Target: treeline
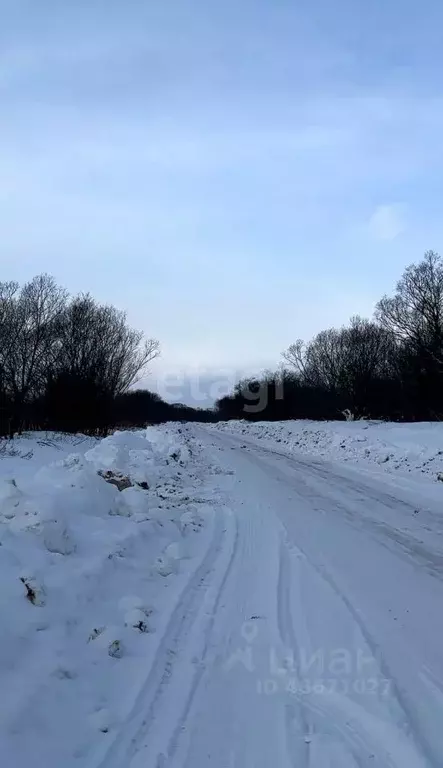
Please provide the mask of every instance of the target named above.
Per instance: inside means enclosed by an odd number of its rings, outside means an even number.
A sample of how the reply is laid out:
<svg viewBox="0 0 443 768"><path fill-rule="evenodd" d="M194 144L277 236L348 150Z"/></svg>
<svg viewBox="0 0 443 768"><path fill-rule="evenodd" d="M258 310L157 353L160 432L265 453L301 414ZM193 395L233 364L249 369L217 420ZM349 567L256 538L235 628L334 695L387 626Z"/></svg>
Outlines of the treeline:
<svg viewBox="0 0 443 768"><path fill-rule="evenodd" d="M15 282L0 283L0 435L11 436L26 429L43 429L90 433L103 435L116 426L136 426L168 420L197 418L197 413L185 406L171 406L149 391L131 391L133 386L146 370L147 365L159 354L159 343L154 339L144 340L142 333L129 327L124 313L111 306L99 304L88 294L71 297L48 275L40 275L21 287ZM203 421L207 416L202 412L199 416Z"/></svg>
<svg viewBox="0 0 443 768"><path fill-rule="evenodd" d="M408 267L399 281L393 296L385 296L378 302L373 319L352 318L348 326L321 331L308 344L298 340L283 353L283 364L276 373L267 373L262 378L240 381L231 395L217 401L217 416L223 419L243 418L256 420L368 418L402 421L439 420L443 418L443 260L436 252L428 251L421 262Z"/></svg>
<svg viewBox="0 0 443 768"><path fill-rule="evenodd" d="M244 418L254 420L369 418L401 421L438 420L443 419L443 259L430 250L420 263L407 267L392 296L385 296L378 302L373 319L352 318L346 327L323 330L307 343L298 340L283 353L283 363L276 372L268 372L260 378L239 381L231 395L219 399L214 410L195 409L184 405L171 405L152 392L133 389L136 382L145 374L148 364L159 355L159 342L128 326L125 314L112 306L99 304L88 293L70 297L49 275L40 275L21 287L16 283L0 283L0 436L10 436L27 429L46 429L103 435L115 427L131 428L170 420L205 421Z"/></svg>

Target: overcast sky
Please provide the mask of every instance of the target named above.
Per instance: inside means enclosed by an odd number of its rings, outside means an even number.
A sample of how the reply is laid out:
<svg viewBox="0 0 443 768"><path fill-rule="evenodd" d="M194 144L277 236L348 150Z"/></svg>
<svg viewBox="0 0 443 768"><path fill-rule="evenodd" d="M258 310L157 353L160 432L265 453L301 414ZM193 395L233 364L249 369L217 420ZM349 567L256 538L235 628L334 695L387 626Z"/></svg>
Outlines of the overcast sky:
<svg viewBox="0 0 443 768"><path fill-rule="evenodd" d="M127 310L131 323L159 339L164 353L151 369L155 378L200 371L206 380L278 364L281 351L298 337L308 338L322 328L345 322L354 313L370 315L376 300L393 286L406 264L419 259L426 248L443 249L443 115L441 31L443 27L443 5L437 0L370 0L118 0L37 0L0 1L0 241L1 279L25 280L45 270L72 292L85 291Z"/></svg>

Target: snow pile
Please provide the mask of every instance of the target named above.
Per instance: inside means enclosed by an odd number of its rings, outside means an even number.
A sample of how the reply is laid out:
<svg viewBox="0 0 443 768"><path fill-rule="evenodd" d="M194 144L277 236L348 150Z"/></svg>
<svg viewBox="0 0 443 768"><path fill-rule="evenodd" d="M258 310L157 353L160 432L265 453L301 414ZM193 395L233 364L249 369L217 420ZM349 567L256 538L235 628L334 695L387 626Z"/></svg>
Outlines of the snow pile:
<svg viewBox="0 0 443 768"><path fill-rule="evenodd" d="M11 440L0 439L0 476L20 476L35 473L36 469L71 453L83 454L97 443L97 438L86 436L81 434L75 435L51 432L33 432L24 434Z"/></svg>
<svg viewBox="0 0 443 768"><path fill-rule="evenodd" d="M35 763L46 768L94 763L106 745L100 741L121 724L132 704L155 656L162 629L186 581L206 547L211 530L213 509L199 489L212 467L206 463L197 446L192 447L186 428L170 427L131 432L119 432L99 442L85 439L80 444L86 452L67 453L75 441L65 439L63 451L49 438L48 446L40 445L40 435L25 437L27 458L9 455L0 461L0 562L2 633L0 664L0 764L23 768ZM46 449L54 456L64 456L49 465L41 466ZM114 482L125 477L124 490ZM20 452L24 440L13 443Z"/></svg>
<svg viewBox="0 0 443 768"><path fill-rule="evenodd" d="M150 427L146 430L134 432L118 431L111 436L104 439L85 454L85 458L100 474L112 476L115 472L122 477L126 477L135 483L145 488L156 486L159 482L164 483L166 476L173 479L180 475L181 470L189 461L192 454L187 442L183 437L185 433L182 428Z"/></svg>
<svg viewBox="0 0 443 768"><path fill-rule="evenodd" d="M231 421L218 424L216 428L259 441L271 449L290 454L299 453L310 454L333 460L346 461L364 465L380 465L385 471L427 476L434 480L443 481L443 423L423 423L403 424L372 421L340 422L336 421L320 422L301 420L278 422L259 422Z"/></svg>

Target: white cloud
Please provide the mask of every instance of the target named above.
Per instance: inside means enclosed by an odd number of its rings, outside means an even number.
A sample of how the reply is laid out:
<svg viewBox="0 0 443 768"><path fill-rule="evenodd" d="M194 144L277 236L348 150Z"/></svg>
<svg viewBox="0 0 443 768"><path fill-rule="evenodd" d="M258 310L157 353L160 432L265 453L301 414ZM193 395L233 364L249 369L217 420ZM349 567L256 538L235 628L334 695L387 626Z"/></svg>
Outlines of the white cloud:
<svg viewBox="0 0 443 768"><path fill-rule="evenodd" d="M405 230L405 226L404 211L402 206L398 204L385 204L377 207L369 221L369 229L373 237L379 240L392 241Z"/></svg>

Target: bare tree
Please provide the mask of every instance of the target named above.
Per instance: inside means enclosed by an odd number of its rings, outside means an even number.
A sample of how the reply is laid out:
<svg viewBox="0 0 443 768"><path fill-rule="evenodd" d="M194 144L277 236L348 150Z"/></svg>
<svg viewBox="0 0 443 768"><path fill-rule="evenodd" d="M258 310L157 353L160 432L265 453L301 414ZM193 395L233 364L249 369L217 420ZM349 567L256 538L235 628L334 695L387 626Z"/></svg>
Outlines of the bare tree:
<svg viewBox="0 0 443 768"><path fill-rule="evenodd" d="M13 353L15 338L13 324L15 300L19 287L18 283L12 282L0 283L0 436L4 436L9 434L11 430L12 411L11 406L12 402L9 384L7 367Z"/></svg>
<svg viewBox="0 0 443 768"><path fill-rule="evenodd" d="M393 332L399 340L411 342L418 350L427 350L433 355L437 355L441 360L443 345L443 262L441 257L433 251L427 251L421 263L409 265L396 287L396 294L392 297L384 296L377 305L376 312L376 317L383 326Z"/></svg>
<svg viewBox="0 0 443 768"><path fill-rule="evenodd" d="M337 329L329 329L321 332L310 342L306 345L299 341L292 345L282 356L294 368L301 383L308 386L320 388L340 396L343 405L361 414L370 401L370 391L377 379L388 377L392 368L392 359L395 352L395 340L392 333L373 322L357 316L350 319L350 326Z"/></svg>
<svg viewBox="0 0 443 768"><path fill-rule="evenodd" d="M75 422L80 424L83 431L99 430L104 435L113 422L114 402L116 397L126 392L145 371L149 362L159 354L159 343L154 340L143 341L143 334L130 328L127 324L125 314L111 306L99 305L88 293L76 297L67 304L59 324L57 351L53 366L48 369L46 409L51 413L51 419L59 424L59 428L72 430ZM77 420L72 418L73 405L77 414Z"/></svg>
<svg viewBox="0 0 443 768"><path fill-rule="evenodd" d="M159 354L159 342L153 339L143 340L143 333L130 328L127 324L125 313L117 310L113 307L99 305L88 295L82 295L74 299L66 309L61 328L61 341L59 357L59 367L73 374L92 376L113 396L121 394L128 390L144 373L148 364Z"/></svg>
<svg viewBox="0 0 443 768"><path fill-rule="evenodd" d="M143 340L143 334L127 326L125 314L110 306L99 305L88 295L82 295L69 300L66 292L49 275L39 275L21 288L15 283L0 283L0 431L6 432L5 424L9 423L11 433L20 430L32 409L34 422L51 417L74 428L76 419L75 412L82 413L83 424L103 423L112 417L113 402L116 396L127 391L145 371L147 366L159 353L159 343L153 339Z"/></svg>
<svg viewBox="0 0 443 768"><path fill-rule="evenodd" d="M19 291L15 283L3 284L0 294L0 320L2 324L0 358L5 387L12 401L12 430L20 429L23 421L25 404L32 397L37 396L44 386L46 369L54 355L57 338L57 327L65 306L67 294L64 290L57 286L52 277L44 274L34 278Z"/></svg>
<svg viewBox="0 0 443 768"><path fill-rule="evenodd" d="M297 339L297 341L289 346L282 354L283 358L301 379L306 377L305 342L301 339Z"/></svg>
<svg viewBox="0 0 443 768"><path fill-rule="evenodd" d="M129 328L126 322L126 314L111 307L106 306L99 309L100 326L102 325L106 340L104 346L106 354L103 359L103 373L110 389L114 395L122 394L138 381L146 370L149 363L159 355L159 342L153 339L143 340L143 332Z"/></svg>
<svg viewBox="0 0 443 768"><path fill-rule="evenodd" d="M300 339L283 354L284 359L293 367L303 383L313 386L319 386L328 389L335 389L339 383L341 369L343 365L343 337L341 331L332 328L321 332L305 345Z"/></svg>
<svg viewBox="0 0 443 768"><path fill-rule="evenodd" d="M399 341L398 374L402 384L402 391L407 392L408 402L408 411L413 418L441 417L443 406L443 259L436 253L428 250L421 263L409 265L396 287L396 294L392 297L384 296L377 306L376 315L380 323L394 334Z"/></svg>

